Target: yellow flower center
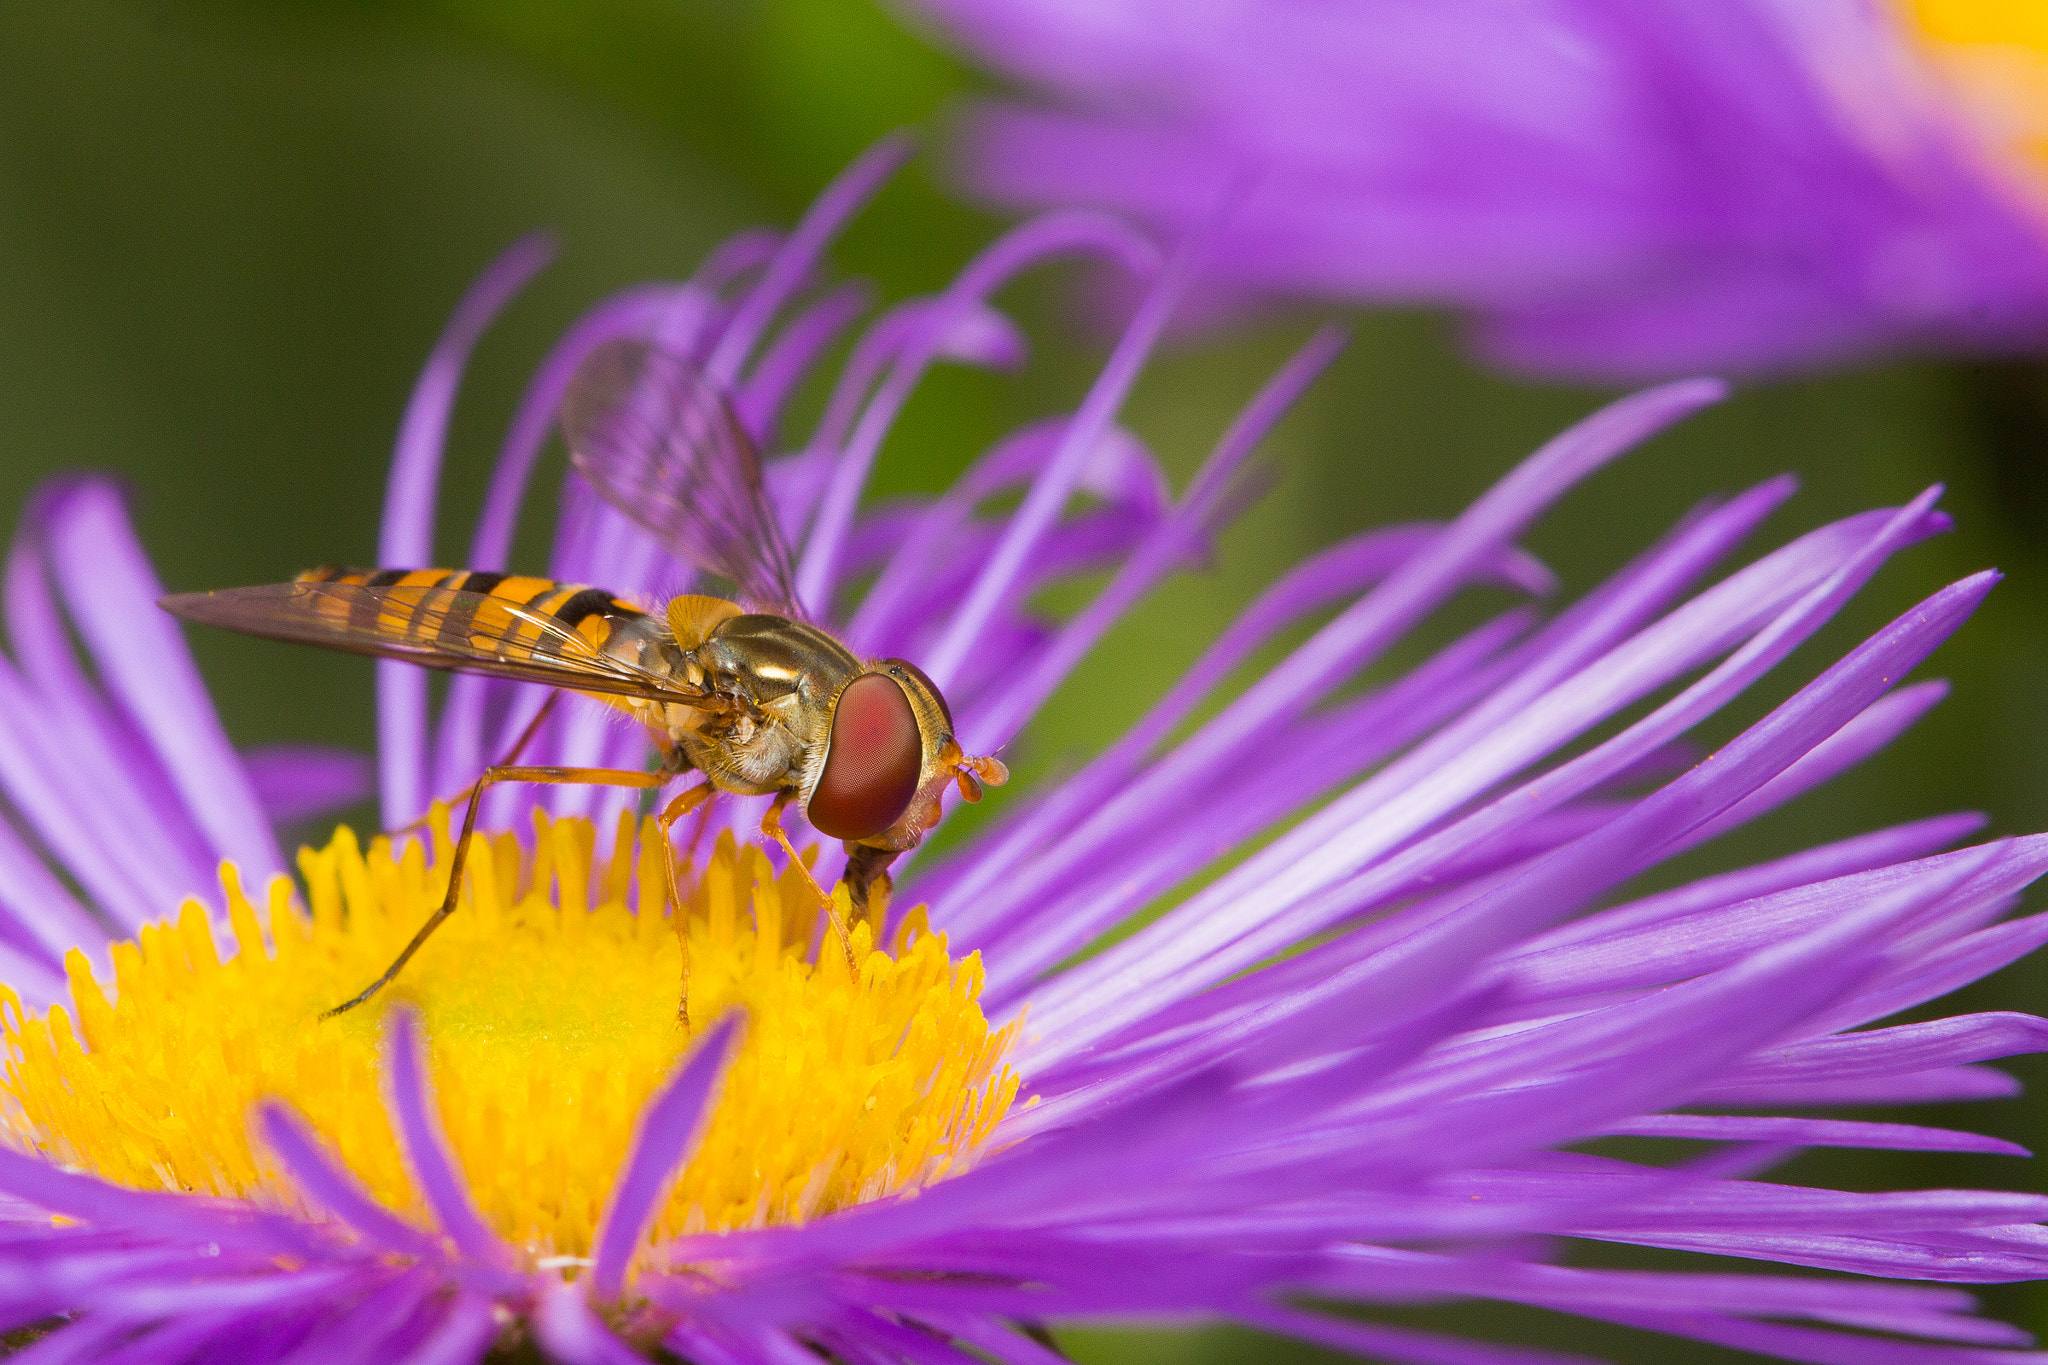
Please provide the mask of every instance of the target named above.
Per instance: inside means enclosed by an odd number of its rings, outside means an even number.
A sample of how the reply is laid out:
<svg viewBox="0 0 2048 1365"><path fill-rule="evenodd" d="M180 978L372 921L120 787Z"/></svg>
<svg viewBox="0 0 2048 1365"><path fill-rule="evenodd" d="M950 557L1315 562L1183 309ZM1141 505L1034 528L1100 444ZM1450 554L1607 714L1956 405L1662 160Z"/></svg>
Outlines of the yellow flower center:
<svg viewBox="0 0 2048 1365"><path fill-rule="evenodd" d="M1957 92L1972 117L1987 130L1994 145L2020 156L2037 172L2048 173L2048 7L2039 0L1900 0L1904 22Z"/></svg>
<svg viewBox="0 0 2048 1365"><path fill-rule="evenodd" d="M475 843L459 909L379 999L335 1020L318 1016L378 975L443 898L449 847L444 813L436 813L434 866L415 840L396 856L382 837L365 854L346 827L323 849L300 852L310 915L279 877L259 918L229 867L222 868L236 953L222 961L207 914L197 903L112 950L117 999L110 1004L80 953L69 959L75 1009L30 1013L0 986L0 1025L11 1053L0 1105L0 1139L131 1187L242 1197L313 1216L248 1129L251 1104L272 1095L299 1109L376 1199L424 1223L425 1207L409 1176L382 1094L381 1009L404 999L421 1013L441 1120L484 1219L532 1257L586 1255L642 1107L684 1054L691 1035L736 1006L749 1016L743 1042L727 1069L714 1113L654 1228L655 1236L799 1221L842 1206L920 1187L968 1164L1012 1102L1019 1081L1003 1061L1013 1030L991 1031L976 1001L983 975L977 955L956 963L915 911L891 952L875 948L869 923L852 926L852 964L829 930L812 963L818 902L796 873L776 878L761 850L722 839L700 871L683 870L684 914L672 914L653 823L622 819L609 859L595 860L592 824L537 815L534 852L506 833ZM676 926L686 926L688 1025L677 1018L686 965Z"/></svg>

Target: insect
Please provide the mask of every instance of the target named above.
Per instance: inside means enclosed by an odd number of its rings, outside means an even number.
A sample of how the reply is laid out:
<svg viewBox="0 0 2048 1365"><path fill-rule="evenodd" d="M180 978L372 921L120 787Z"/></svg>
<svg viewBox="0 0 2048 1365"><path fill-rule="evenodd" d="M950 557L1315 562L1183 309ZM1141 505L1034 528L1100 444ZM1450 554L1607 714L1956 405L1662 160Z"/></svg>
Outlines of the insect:
<svg viewBox="0 0 2048 1365"><path fill-rule="evenodd" d="M289 583L168 596L160 604L179 618L279 640L554 686L619 708L644 725L661 759L653 771L523 766L515 761L540 721L471 787L444 902L383 974L330 1016L358 1006L391 981L454 909L481 797L497 782L583 783L655 789L694 769L707 779L671 800L658 817L662 833L717 792L775 797L760 826L802 868L781 824L781 811L794 799L817 831L845 842L847 887L856 911L865 912L892 861L937 823L948 784L972 802L1008 777L1001 761L962 752L946 701L931 680L906 659L863 659L805 614L794 595L790 553L767 495L757 454L722 391L689 360L649 343L619 340L601 345L580 368L565 398L561 417L572 465L601 497L646 529L683 561L732 582L737 599L683 594L652 613L599 588L516 575L454 570L310 570ZM843 947L847 926L814 881Z"/></svg>

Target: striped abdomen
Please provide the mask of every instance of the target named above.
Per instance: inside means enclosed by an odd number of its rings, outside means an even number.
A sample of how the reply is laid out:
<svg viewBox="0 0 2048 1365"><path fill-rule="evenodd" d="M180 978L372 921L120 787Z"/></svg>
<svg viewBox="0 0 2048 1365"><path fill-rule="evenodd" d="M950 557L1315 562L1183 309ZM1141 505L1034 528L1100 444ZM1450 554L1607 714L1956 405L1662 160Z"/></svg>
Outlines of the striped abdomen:
<svg viewBox="0 0 2048 1365"><path fill-rule="evenodd" d="M325 566L302 572L295 581L416 589L418 593L350 606L352 629L425 644L476 648L488 642L499 655L513 660L537 653L558 655L569 645L533 622L538 617L574 633L594 651L605 652L623 626L637 641L657 619L604 589L520 575L449 569L371 570Z"/></svg>

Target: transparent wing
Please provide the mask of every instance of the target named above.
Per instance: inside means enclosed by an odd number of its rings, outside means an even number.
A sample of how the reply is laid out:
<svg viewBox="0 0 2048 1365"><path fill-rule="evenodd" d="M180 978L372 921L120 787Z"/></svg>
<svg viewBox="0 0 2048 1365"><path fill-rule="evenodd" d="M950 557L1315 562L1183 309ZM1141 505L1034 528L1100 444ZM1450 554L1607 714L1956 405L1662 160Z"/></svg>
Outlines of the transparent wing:
<svg viewBox="0 0 2048 1365"><path fill-rule="evenodd" d="M702 706L707 695L629 662L602 653L581 635L552 619L487 594L423 586L402 587L316 582L296 582L165 597L159 604L178 618L262 637L399 660L437 669L464 671L667 703Z"/></svg>
<svg viewBox="0 0 2048 1365"><path fill-rule="evenodd" d="M647 342L619 339L598 347L581 366L565 397L561 418L573 466L605 500L646 529L679 559L733 582L740 599L759 609L802 620L793 589L792 561L765 488L757 454L721 389L690 361Z"/></svg>

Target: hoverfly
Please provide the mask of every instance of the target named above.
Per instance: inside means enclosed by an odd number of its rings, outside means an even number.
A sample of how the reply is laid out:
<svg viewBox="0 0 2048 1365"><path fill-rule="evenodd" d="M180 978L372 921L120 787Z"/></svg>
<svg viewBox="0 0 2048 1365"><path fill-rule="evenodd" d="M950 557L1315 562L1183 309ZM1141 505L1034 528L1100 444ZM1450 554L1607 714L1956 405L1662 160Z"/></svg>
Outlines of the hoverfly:
<svg viewBox="0 0 2048 1365"><path fill-rule="evenodd" d="M783 806L795 799L818 832L842 840L848 856L845 879L855 909L863 912L891 862L937 823L948 783L971 802L1008 777L999 760L963 754L943 695L916 665L901 659L864 659L807 616L794 596L791 556L765 488L758 456L723 392L690 361L649 343L617 340L597 348L579 370L563 403L562 422L572 465L601 497L652 534L680 560L733 582L738 600L683 594L652 614L600 588L487 571L314 569L287 583L165 597L160 605L180 618L274 639L554 686L620 708L645 726L662 760L653 771L519 766L515 760L539 722L471 787L444 902L380 978L329 1014L354 1008L390 981L454 908L482 794L496 782L577 783L656 788L693 769L706 778L670 802L658 817L667 849L671 826L718 791L775 797L760 826L803 869L779 821ZM815 882L843 946L847 927Z"/></svg>

